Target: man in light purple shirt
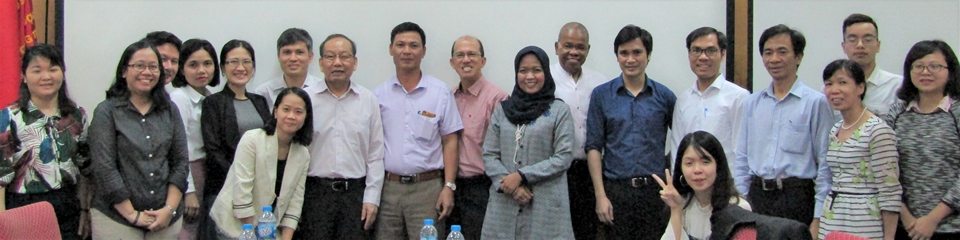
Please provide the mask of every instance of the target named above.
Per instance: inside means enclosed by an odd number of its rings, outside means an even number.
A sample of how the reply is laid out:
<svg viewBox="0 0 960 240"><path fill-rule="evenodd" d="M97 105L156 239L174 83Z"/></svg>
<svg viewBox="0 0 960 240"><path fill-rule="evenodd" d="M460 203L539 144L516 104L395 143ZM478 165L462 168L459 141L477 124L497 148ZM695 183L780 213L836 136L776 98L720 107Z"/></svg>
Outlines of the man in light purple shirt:
<svg viewBox="0 0 960 240"><path fill-rule="evenodd" d="M450 64L460 77L460 82L452 92L464 126L459 143L459 171L456 179L457 191L455 191L455 207L448 223L455 225L468 226L461 230L466 239L480 239L486 209L489 197L489 191L492 183L490 178L485 174L484 161L482 157L484 137L491 119L491 114L498 105L510 95L485 79L481 71L486 62L482 42L473 36L463 36L454 42L451 52Z"/></svg>
<svg viewBox="0 0 960 240"><path fill-rule="evenodd" d="M385 178L376 228L376 239L417 239L425 219L437 219L437 226L444 226L442 221L452 212L455 187L455 180L458 169L458 134L463 127L452 93L443 82L421 71L420 65L426 50L424 32L416 23L405 22L396 26L391 33L390 53L393 58L397 75L375 88L374 93L379 100L384 132L384 156ZM437 228L442 236L445 228Z"/></svg>
<svg viewBox="0 0 960 240"><path fill-rule="evenodd" d="M597 229L599 222L595 209L596 201L584 150L586 135L586 121L591 95L595 87L610 80L598 72L581 67L587 58L590 48L588 31L583 25L577 22L571 22L564 25L561 29L555 47L559 62L549 67L556 84L555 97L562 99L570 108L575 126L575 145L573 149L573 155L574 159L567 173L570 204L571 220L575 223L573 227L575 238L580 239L596 239Z"/></svg>
<svg viewBox="0 0 960 240"><path fill-rule="evenodd" d="M321 113L325 116L314 118L314 136L310 148L311 156L302 212L310 214L303 214L295 237L299 239L372 239L371 230L376 219L384 177L383 154L383 129L378 100L371 91L352 82L350 78L357 65L356 48L352 40L341 34L331 34L319 45L320 67L324 75L324 83L306 90L313 100L314 113ZM358 212L362 218L354 218Z"/></svg>

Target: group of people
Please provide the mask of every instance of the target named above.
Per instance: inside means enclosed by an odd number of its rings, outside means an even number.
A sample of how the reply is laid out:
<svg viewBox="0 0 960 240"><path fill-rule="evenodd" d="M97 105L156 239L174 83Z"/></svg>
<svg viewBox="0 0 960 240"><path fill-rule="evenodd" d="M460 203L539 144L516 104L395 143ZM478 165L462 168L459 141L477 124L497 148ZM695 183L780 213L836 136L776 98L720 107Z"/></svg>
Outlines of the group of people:
<svg viewBox="0 0 960 240"><path fill-rule="evenodd" d="M772 84L752 94L719 73L729 42L723 33L709 26L693 30L686 39L690 69L698 77L691 88L675 93L645 73L654 46L651 33L635 25L624 26L616 36L613 50L623 73L611 80L583 66L591 47L587 28L575 21L562 26L554 46L558 62L553 65L542 48L528 45L515 55L515 86L509 94L485 79L481 71L486 62L482 41L467 34L452 43L450 65L461 79L453 89L420 69L427 38L420 25L405 21L391 30L389 51L397 74L371 91L350 80L357 65L356 44L344 34L331 34L318 45L316 59L312 37L303 29L289 28L277 40L277 56L283 74L249 92L246 86L256 73L255 49L244 40L229 40L219 51L206 39L181 40L169 32L157 31L128 46L119 59L115 79L86 129L87 114L68 97L62 55L56 47L42 44L25 50L19 99L0 114L0 210L42 201L53 203L64 239L79 239L88 231L94 239L230 239L239 237L242 223L254 223L266 205L277 215L278 239L417 239L426 219L435 219L442 237L449 225L461 225L466 239L596 239L600 231L608 239L709 239L715 232L711 216L723 210L738 209L797 221L802 236L821 238L836 230L874 239L960 239L960 220L955 213L960 202L960 103L960 64L950 46L939 40L917 42L904 61L904 78L877 68L875 58L880 46L877 24L868 15L852 14L843 22L843 49L849 58L831 62L823 71L824 91L817 91L796 80L806 40L800 32L780 24L762 31L759 44ZM324 77L310 76L307 68L317 59ZM223 77L227 80L222 92L212 93Z"/></svg>

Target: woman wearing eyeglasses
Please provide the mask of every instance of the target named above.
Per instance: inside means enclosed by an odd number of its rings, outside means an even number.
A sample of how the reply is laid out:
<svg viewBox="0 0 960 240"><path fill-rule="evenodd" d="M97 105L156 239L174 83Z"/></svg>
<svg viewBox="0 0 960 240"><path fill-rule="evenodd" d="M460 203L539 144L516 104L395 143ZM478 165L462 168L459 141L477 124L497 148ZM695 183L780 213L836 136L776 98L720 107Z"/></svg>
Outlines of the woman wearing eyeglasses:
<svg viewBox="0 0 960 240"><path fill-rule="evenodd" d="M573 235L569 207L566 172L572 161L573 133L573 120L568 106L554 96L555 84L550 74L548 57L542 49L534 46L528 46L519 51L515 59L516 81L512 95L495 109L484 141L483 156L487 175L493 180L485 219L483 223L482 238L487 239L572 239Z"/></svg>
<svg viewBox="0 0 960 240"><path fill-rule="evenodd" d="M952 48L944 42L939 40L917 42L908 52L902 69L905 74L902 86L897 95L901 101L894 105L884 120L896 132L897 148L900 158L900 179L903 189L903 201L900 211L901 228L897 233L897 239L960 239L960 217L955 213L960 204L960 124L960 106L957 102L960 97L960 65Z"/></svg>
<svg viewBox="0 0 960 240"><path fill-rule="evenodd" d="M205 180L206 153L203 148L204 144L201 129L201 102L205 96L212 94L208 87L218 86L220 82L219 67L215 49L209 41L201 39L190 39L183 44L180 50L180 58L178 74L172 81L172 85L176 88L168 94L175 105L178 107L186 133L189 162L189 170L187 190L184 197L185 211L185 223L178 239L196 239L198 220L200 216L200 203L203 199Z"/></svg>
<svg viewBox="0 0 960 240"><path fill-rule="evenodd" d="M255 56L253 47L247 41L234 39L228 42L222 47L220 55L222 74L227 79L227 83L223 90L209 96L203 101L201 118L203 137L203 146L207 155L206 168L206 176L201 213L200 235L207 234L215 234L215 225L209 216L209 210L212 206L225 181L227 173L232 165L236 148L243 133L249 130L262 127L270 118L271 114L266 99L259 95L248 92L246 86L255 74ZM217 235L207 235L204 239L214 239Z"/></svg>
<svg viewBox="0 0 960 240"><path fill-rule="evenodd" d="M187 185L187 141L180 115L176 105L171 102L162 84L158 84L164 76L159 61L160 55L156 47L146 41L142 40L128 46L122 54L116 70L115 82L107 90L107 99L97 106L89 129L89 139L93 172L97 184L92 202L91 217L93 239L174 239L181 230L182 197Z"/></svg>

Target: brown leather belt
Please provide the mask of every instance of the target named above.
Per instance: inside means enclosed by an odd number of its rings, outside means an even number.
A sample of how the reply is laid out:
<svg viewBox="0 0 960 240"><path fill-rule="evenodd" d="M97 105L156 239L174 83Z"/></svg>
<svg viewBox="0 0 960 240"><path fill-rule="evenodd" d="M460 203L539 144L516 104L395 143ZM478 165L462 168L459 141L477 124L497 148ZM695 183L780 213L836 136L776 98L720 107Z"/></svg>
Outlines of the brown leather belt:
<svg viewBox="0 0 960 240"><path fill-rule="evenodd" d="M436 169L415 174L411 175L402 175L389 172L385 172L385 179L390 181L394 181L402 183L414 183L424 181L432 180L437 178L441 178L444 174L443 169Z"/></svg>

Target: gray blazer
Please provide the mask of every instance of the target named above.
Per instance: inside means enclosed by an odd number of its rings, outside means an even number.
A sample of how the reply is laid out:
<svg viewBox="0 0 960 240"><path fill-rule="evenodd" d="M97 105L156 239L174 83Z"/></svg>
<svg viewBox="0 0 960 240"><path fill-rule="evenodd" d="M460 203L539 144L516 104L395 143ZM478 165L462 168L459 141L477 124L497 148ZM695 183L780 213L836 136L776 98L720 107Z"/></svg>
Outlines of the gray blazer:
<svg viewBox="0 0 960 240"><path fill-rule="evenodd" d="M486 173L493 181L490 191L490 196L482 231L482 239L573 239L572 225L570 215L566 172L572 161L572 151L574 139L574 126L569 107L561 101L554 101L547 112L524 128L519 144L516 140L516 131L518 127L509 122L504 113L501 105L495 109L484 141L483 152ZM500 185L497 181L518 170L524 174L534 196L530 204L524 207L520 214L530 216L517 216L521 208L513 199L512 195L496 192ZM516 232L517 220L529 219L527 233Z"/></svg>

